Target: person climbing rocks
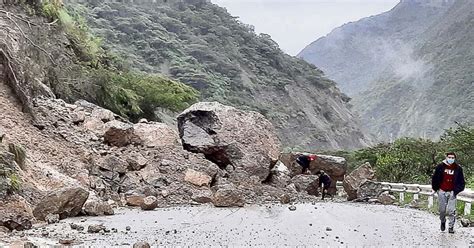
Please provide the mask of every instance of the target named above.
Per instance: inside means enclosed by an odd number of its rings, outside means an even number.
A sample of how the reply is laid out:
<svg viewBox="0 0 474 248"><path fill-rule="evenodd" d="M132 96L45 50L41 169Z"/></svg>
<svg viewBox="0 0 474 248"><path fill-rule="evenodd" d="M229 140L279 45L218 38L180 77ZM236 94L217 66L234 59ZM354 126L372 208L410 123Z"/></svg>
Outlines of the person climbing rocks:
<svg viewBox="0 0 474 248"><path fill-rule="evenodd" d="M322 198L320 199L324 200L325 196L328 195L328 191L332 181L329 175L324 172L323 170L319 170L315 175L319 176L318 181L318 186L321 190L322 194Z"/></svg>
<svg viewBox="0 0 474 248"><path fill-rule="evenodd" d="M317 157L316 155L312 154L301 154L296 158L296 162L301 166L302 166L302 174L310 174L312 173L308 170L310 166L311 161L314 161Z"/></svg>
<svg viewBox="0 0 474 248"><path fill-rule="evenodd" d="M432 178L432 189L439 194L438 195L439 210L441 223L440 230L445 232L446 224L446 214L449 218L449 233L454 233L454 229L456 206L456 196L465 189L465 180L462 168L456 161L456 155L454 152L446 153L446 159L442 163L438 164Z"/></svg>

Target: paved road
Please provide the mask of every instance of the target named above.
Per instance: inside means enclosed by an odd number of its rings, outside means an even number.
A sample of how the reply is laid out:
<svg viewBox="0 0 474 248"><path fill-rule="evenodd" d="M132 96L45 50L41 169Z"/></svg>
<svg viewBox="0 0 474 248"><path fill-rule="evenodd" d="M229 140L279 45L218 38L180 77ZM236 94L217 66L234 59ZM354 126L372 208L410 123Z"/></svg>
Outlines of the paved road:
<svg viewBox="0 0 474 248"><path fill-rule="evenodd" d="M161 245L168 246L241 246L264 247L272 246L341 247L406 247L421 246L444 247L469 247L471 241L474 237L474 229L457 227L455 235L439 231L439 225L437 216L421 211L393 206L371 205L352 203L322 203L296 205L296 211L290 211L286 205L251 206L244 208L231 209L207 207L186 207L163 209L147 212L136 210L119 210L115 216L88 218L76 218L64 220L61 224L45 227L50 233L50 239L38 238L43 230L29 231L26 238L41 243L57 244L60 236L74 236L85 245L118 246L129 246L140 240L146 241L155 246ZM102 223L109 228L117 228L119 233L93 234L80 233L70 230L68 222L85 225ZM130 226L132 231L126 232L126 226Z"/></svg>

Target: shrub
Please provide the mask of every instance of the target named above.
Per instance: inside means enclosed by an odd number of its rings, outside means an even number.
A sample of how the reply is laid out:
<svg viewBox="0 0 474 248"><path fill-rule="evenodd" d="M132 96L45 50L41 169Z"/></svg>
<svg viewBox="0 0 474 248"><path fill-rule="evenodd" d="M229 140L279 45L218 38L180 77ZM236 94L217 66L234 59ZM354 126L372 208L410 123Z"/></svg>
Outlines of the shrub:
<svg viewBox="0 0 474 248"><path fill-rule="evenodd" d="M173 111L180 111L186 108L198 100L198 93L190 87L183 84L155 74L146 74L131 72L121 74L110 70L100 69L93 72L93 78L100 87L99 99L100 104L123 116L135 121L141 118L155 119L154 110L159 107L166 108Z"/></svg>

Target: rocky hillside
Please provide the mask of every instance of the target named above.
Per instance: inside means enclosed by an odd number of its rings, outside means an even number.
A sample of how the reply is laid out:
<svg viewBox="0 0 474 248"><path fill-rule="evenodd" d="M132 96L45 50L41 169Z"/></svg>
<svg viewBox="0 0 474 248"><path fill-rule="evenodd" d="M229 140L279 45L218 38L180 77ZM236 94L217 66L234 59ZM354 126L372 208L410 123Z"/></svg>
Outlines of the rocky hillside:
<svg viewBox="0 0 474 248"><path fill-rule="evenodd" d="M34 6L9 3L0 10L0 79L0 203L0 246L9 244L12 231L23 231L38 222L56 223L66 218L79 215L97 216L114 214L114 208L119 206L140 207L143 211L172 205L211 204L220 207L233 207L266 202L287 202L314 198L319 193L316 187L318 176L306 176L290 173L289 167L295 171L301 168L294 164L278 162L282 145L271 122L258 112L241 110L215 102L202 102L194 104L179 115L177 126L142 119L133 123L109 110L84 100L80 100L70 103L55 97L61 89L77 89L77 97L86 92L77 87L60 85L77 74L70 68L90 69L79 56L70 33L41 16L32 14ZM311 170L327 169L329 175L340 180L347 167L344 159L321 155L318 160L313 162ZM90 225L87 232L103 232L105 227ZM85 226L70 226L73 230L83 231ZM34 235L48 236L44 229ZM80 80L91 75L78 73ZM333 166L337 168L337 173L330 170Z"/></svg>
<svg viewBox="0 0 474 248"><path fill-rule="evenodd" d="M361 114L364 129L373 134L380 140L390 140L403 136L438 138L443 130L454 125L456 121L468 123L474 121L473 80L474 53L472 49L474 41L474 2L466 0L447 1L443 0L422 1L416 0L404 0L388 12L339 27L325 37L316 41L304 49L299 56L323 69L331 79L336 80L344 92L353 98L354 109Z"/></svg>
<svg viewBox="0 0 474 248"><path fill-rule="evenodd" d="M207 1L158 1L152 4L140 3L126 4L100 1L83 3L73 1L67 3L69 12L86 18L88 24L95 35L103 38L103 45L122 58L125 63L133 69L149 73L160 73L191 86L200 91L202 100L215 101L245 109L258 111L266 116L275 126L284 146L317 149L332 148L337 149L363 146L368 142L359 130L359 124L348 108L348 98L337 89L334 82L324 77L320 70L305 62L283 53L275 42L267 35L254 33L250 26L239 22L222 8Z"/></svg>

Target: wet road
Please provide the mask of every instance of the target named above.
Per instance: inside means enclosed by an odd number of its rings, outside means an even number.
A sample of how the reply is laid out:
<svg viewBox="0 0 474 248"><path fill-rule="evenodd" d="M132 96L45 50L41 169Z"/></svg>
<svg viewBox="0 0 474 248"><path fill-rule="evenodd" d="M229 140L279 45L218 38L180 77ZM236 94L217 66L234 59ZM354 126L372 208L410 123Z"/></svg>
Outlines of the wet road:
<svg viewBox="0 0 474 248"><path fill-rule="evenodd" d="M474 236L474 228L462 228L457 223L455 235L439 231L438 217L429 213L417 210L400 208L395 206L371 205L352 203L317 203L296 205L296 211L290 211L287 205L250 206L243 208L217 208L204 206L161 209L149 212L125 209L119 210L115 216L88 218L76 218L64 220L59 224L46 226L46 230L50 233L49 239L39 238L44 230L28 231L25 238L38 243L57 244L60 237L74 237L83 245L106 246L130 246L139 241L146 241L155 246L250 246L254 247L285 246L362 247L392 247L432 246L437 247L469 247ZM103 224L108 228L118 228L118 233L86 234L88 224ZM70 229L69 224L73 222L82 225L86 228L82 233ZM130 232L125 231L127 226L131 227Z"/></svg>

